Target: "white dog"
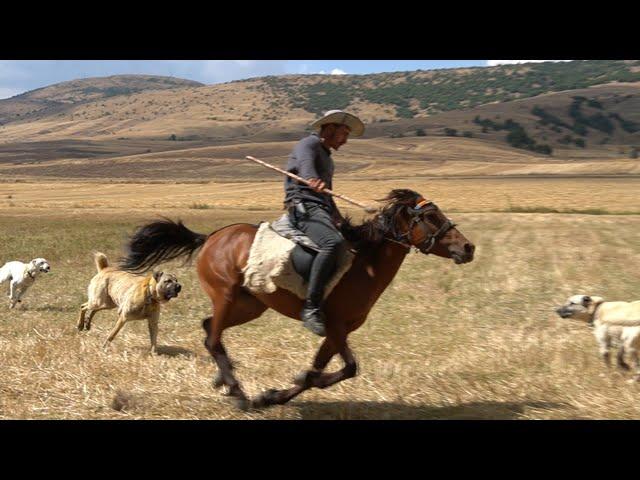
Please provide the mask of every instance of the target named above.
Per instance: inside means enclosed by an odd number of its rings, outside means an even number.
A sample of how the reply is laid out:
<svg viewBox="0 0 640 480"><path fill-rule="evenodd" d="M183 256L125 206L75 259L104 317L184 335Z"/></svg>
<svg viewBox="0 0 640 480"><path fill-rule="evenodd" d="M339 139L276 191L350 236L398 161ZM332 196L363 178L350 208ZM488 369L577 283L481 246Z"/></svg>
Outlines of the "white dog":
<svg viewBox="0 0 640 480"><path fill-rule="evenodd" d="M609 351L612 343L616 343L620 346L617 356L617 365L624 370L631 369L624 361L624 356L627 352L633 361L636 372L634 380L640 381L640 360L639 356L640 344L640 301L628 302L619 301L605 302L602 297L583 295L574 295L568 299L566 303L560 307L556 311L560 317L584 321L594 326L594 334L598 342L603 359L608 366L610 362L610 355Z"/></svg>
<svg viewBox="0 0 640 480"><path fill-rule="evenodd" d="M0 284L6 281L10 281L10 295L9 293L10 304L9 308L14 308L17 303L21 302L21 298L29 287L34 283L36 277L41 273L46 273L50 271L50 266L44 258L37 258L26 264L19 261L14 261L8 262L0 268Z"/></svg>

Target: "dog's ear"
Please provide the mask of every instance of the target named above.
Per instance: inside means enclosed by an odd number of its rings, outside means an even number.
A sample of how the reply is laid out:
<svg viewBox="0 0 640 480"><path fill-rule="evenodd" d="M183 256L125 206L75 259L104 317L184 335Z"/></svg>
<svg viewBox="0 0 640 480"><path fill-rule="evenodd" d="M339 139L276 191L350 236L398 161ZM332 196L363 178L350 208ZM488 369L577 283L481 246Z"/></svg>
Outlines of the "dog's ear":
<svg viewBox="0 0 640 480"><path fill-rule="evenodd" d="M586 295L583 298L582 302L583 306L588 307L591 302L592 302L592 298L590 296Z"/></svg>
<svg viewBox="0 0 640 480"><path fill-rule="evenodd" d="M589 301L588 305L584 305L587 307L589 314L594 314L595 311L600 304L604 302L604 298L603 297L595 296L589 296Z"/></svg>
<svg viewBox="0 0 640 480"><path fill-rule="evenodd" d="M158 272L154 272L153 276L156 282L159 282L160 278L162 277L163 273L162 271L156 271Z"/></svg>

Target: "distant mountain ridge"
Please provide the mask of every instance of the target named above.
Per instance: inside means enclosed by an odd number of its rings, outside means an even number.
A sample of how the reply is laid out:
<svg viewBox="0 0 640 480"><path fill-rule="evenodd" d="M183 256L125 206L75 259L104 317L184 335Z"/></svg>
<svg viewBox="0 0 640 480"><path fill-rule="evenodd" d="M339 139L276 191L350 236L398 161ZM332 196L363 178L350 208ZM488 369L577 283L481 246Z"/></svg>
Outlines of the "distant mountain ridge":
<svg viewBox="0 0 640 480"><path fill-rule="evenodd" d="M292 75L264 77L211 85L167 77L125 75L65 82L29 92L0 102L0 143L54 142L66 139L108 141L134 139L154 141L196 141L204 145L212 145L295 140L309 129L309 124L324 111L336 108L346 109L360 116L368 126L364 138L415 135L455 135L506 143L542 154L552 149L581 149L611 145L640 146L640 60L589 61L551 62L453 69L356 75Z"/></svg>

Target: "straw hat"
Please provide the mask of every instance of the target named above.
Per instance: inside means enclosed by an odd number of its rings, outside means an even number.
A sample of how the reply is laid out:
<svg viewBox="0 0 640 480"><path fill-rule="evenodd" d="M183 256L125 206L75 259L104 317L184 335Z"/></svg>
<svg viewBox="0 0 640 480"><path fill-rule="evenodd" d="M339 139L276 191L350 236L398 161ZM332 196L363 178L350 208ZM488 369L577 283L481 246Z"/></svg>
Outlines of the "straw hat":
<svg viewBox="0 0 640 480"><path fill-rule="evenodd" d="M354 137L358 137L362 135L365 128L363 122L357 117L341 110L330 110L325 113L324 116L319 119L312 124L312 128L319 129L323 125L332 123L341 125L345 125L349 127L351 131L350 135Z"/></svg>

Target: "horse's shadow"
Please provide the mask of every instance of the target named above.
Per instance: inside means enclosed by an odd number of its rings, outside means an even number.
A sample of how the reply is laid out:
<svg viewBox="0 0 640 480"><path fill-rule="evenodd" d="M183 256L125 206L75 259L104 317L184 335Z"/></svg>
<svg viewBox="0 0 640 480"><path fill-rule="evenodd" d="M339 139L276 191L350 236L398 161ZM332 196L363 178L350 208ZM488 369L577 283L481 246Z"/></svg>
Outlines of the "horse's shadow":
<svg viewBox="0 0 640 480"><path fill-rule="evenodd" d="M482 402L474 402L450 406L414 405L403 403L365 401L361 402L307 402L295 402L291 405L298 408L302 419L311 420L327 420L331 419L344 420L485 420L512 420L522 418L527 408L546 410L561 408L566 409L572 407L565 403L559 403L535 401L509 402L490 401Z"/></svg>

